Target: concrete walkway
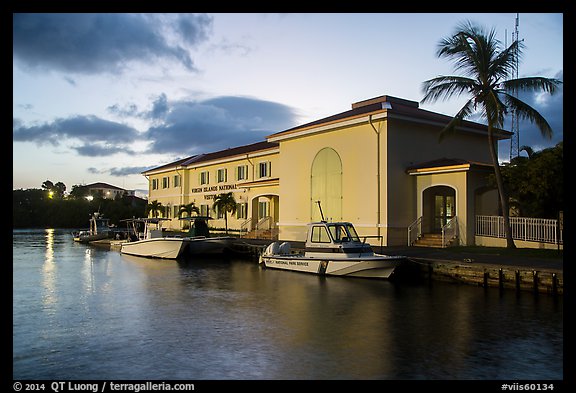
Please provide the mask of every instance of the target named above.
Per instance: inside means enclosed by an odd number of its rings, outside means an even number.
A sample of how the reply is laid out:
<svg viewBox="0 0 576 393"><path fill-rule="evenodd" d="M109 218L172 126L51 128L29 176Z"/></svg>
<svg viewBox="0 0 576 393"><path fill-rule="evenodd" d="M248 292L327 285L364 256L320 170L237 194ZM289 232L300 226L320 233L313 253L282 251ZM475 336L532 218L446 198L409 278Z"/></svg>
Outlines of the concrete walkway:
<svg viewBox="0 0 576 393"><path fill-rule="evenodd" d="M402 255L410 258L434 261L448 261L456 263L493 265L510 268L515 267L521 267L525 269L530 269L552 271L563 271L563 258L547 258L531 256L515 256L487 253L455 251L450 248L408 247L406 246L395 246L391 247L384 247L380 251L377 246L374 251L379 251L383 254L392 255Z"/></svg>

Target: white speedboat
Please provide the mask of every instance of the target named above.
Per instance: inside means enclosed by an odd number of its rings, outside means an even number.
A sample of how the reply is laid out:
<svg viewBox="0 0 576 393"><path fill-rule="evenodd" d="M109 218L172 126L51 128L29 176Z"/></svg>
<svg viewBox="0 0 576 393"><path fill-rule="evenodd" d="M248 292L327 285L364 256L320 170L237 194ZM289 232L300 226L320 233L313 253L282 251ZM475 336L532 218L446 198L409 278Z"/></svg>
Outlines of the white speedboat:
<svg viewBox="0 0 576 393"><path fill-rule="evenodd" d="M73 240L80 243L88 243L93 241L105 239L112 236L108 218L104 218L99 212L95 212L90 218L89 223L89 230L81 230L76 232L72 232Z"/></svg>
<svg viewBox="0 0 576 393"><path fill-rule="evenodd" d="M120 243L120 252L124 254L153 258L176 259L183 255L187 245L186 238L174 236L175 237L163 236L161 225L162 220L168 220L160 218L141 218L137 219L131 219L125 220L132 228L128 241Z"/></svg>
<svg viewBox="0 0 576 393"><path fill-rule="evenodd" d="M370 244L366 243L366 237L361 241L353 225L348 222L337 222L329 223L324 221L309 224L304 253L292 253L290 243L285 242L281 244L277 242L270 244L260 256L259 260L261 264L267 268L281 269L322 275L326 275L389 279L396 268L405 258L401 256L389 256L374 253Z"/></svg>

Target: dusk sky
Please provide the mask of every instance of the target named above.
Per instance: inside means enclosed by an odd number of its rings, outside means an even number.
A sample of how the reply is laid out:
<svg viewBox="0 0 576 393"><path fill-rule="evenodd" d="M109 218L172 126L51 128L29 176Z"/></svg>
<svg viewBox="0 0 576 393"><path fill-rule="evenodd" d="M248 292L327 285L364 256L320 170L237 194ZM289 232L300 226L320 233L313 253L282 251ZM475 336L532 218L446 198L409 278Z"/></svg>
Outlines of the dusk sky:
<svg viewBox="0 0 576 393"><path fill-rule="evenodd" d="M188 156L261 141L268 135L351 109L351 103L383 95L389 95L419 102L423 97L422 82L441 75L458 75L451 63L435 56L440 40L453 34L460 23L469 20L487 29L494 29L503 46L512 42L516 13L480 14L407 13L215 14L52 14L13 14L13 189L40 188L43 181L64 182L69 193L74 185L102 182L137 191L140 196L147 192L148 181L140 172ZM563 14L519 13L519 37L525 41L518 77L539 76L563 80ZM563 91L562 87L556 95L531 94L520 97L540 112L553 128L553 139L544 139L536 127L527 123L520 126L520 145L529 145L535 150L553 146L563 139ZM420 108L453 116L460 108L466 97L432 104L420 104ZM500 160L509 160L509 142L503 142L500 149ZM509 119L503 128L510 129Z"/></svg>

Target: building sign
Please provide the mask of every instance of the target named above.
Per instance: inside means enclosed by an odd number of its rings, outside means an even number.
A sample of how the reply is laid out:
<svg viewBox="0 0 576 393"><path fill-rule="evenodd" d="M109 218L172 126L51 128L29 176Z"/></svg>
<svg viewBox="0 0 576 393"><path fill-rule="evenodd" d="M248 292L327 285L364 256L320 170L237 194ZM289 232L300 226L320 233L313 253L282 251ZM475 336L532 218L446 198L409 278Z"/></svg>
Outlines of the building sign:
<svg viewBox="0 0 576 393"><path fill-rule="evenodd" d="M232 184L230 185L211 186L192 188L191 191L193 193L210 192L221 191L231 190L235 190L237 189L236 184Z"/></svg>

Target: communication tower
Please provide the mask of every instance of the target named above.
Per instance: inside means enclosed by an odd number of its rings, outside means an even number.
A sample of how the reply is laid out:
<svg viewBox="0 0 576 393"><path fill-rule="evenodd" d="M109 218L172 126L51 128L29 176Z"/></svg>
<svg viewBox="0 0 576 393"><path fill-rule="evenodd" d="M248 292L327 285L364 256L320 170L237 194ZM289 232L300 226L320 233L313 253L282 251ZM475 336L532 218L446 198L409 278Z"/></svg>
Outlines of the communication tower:
<svg viewBox="0 0 576 393"><path fill-rule="evenodd" d="M519 156L519 132L520 134L519 125L519 120L517 111L513 110L511 118L511 131L513 134L511 138L510 149L510 161L514 158ZM519 38L519 15L517 12L515 23L515 29L512 35L512 42L520 41ZM518 56L519 54L517 45L515 60L516 58L516 62L512 71L512 78L518 79L518 73L519 63ZM515 89L512 93L517 99L518 93Z"/></svg>

